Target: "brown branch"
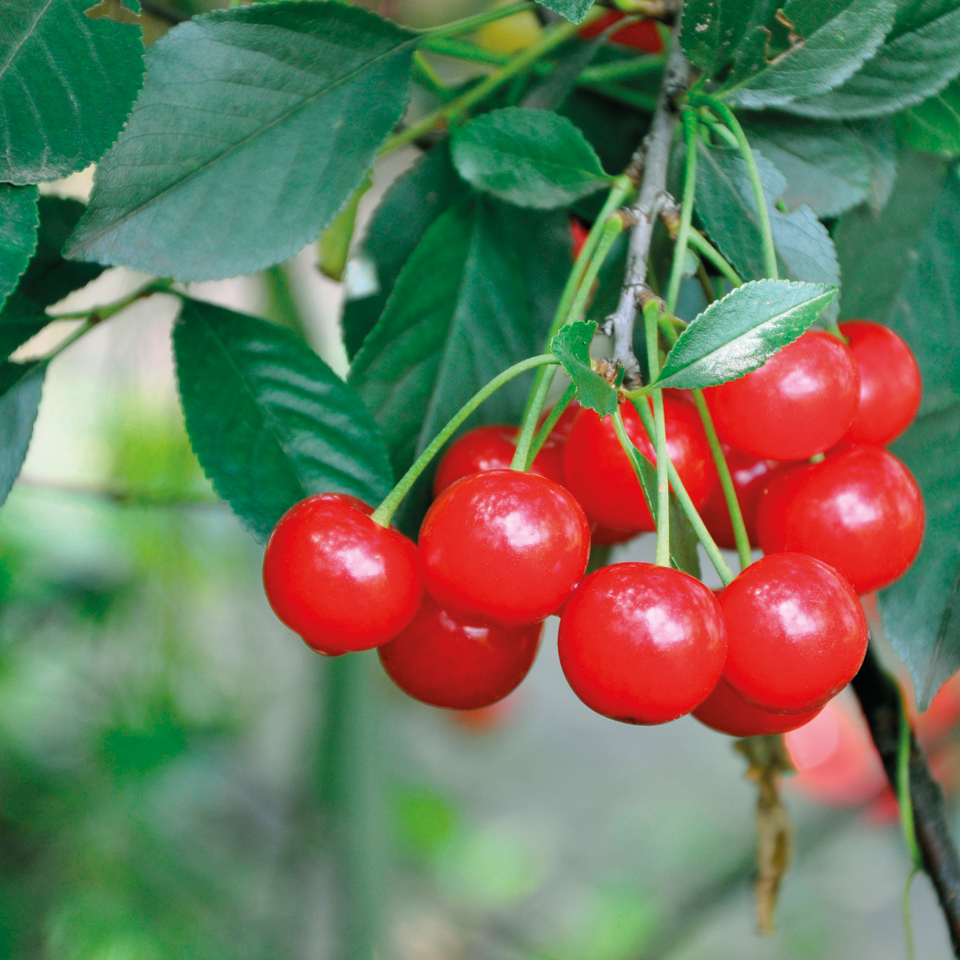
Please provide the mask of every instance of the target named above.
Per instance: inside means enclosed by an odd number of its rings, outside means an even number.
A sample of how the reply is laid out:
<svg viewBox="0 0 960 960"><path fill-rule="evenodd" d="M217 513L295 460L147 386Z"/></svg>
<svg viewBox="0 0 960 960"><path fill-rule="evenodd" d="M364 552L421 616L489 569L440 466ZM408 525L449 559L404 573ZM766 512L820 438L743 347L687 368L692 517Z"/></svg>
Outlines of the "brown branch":
<svg viewBox="0 0 960 960"><path fill-rule="evenodd" d="M921 748L911 732L909 779L916 837L923 859L923 867L934 885L949 931L955 956L960 958L960 858L949 828L942 789L933 777ZM900 693L896 683L882 667L872 651L868 649L864 663L852 683L892 788L897 791L901 706Z"/></svg>

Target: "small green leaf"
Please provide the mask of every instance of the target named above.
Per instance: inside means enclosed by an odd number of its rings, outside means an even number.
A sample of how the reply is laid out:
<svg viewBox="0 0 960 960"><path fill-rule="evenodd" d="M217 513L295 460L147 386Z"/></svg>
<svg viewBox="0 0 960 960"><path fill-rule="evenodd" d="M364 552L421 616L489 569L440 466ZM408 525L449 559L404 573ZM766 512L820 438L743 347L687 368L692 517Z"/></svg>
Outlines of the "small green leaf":
<svg viewBox="0 0 960 960"><path fill-rule="evenodd" d="M540 0L543 6L558 13L566 19L574 23L580 23L593 5L593 0Z"/></svg>
<svg viewBox="0 0 960 960"><path fill-rule="evenodd" d="M617 390L592 369L589 350L598 325L594 322L576 321L565 326L551 339L551 350L557 357L576 388L578 400L582 406L596 411L600 416L611 415L618 409L619 397Z"/></svg>
<svg viewBox="0 0 960 960"><path fill-rule="evenodd" d="M955 80L937 94L909 110L896 116L895 121L900 141L917 150L951 157L960 154L960 81Z"/></svg>
<svg viewBox="0 0 960 960"><path fill-rule="evenodd" d="M714 76L730 59L742 39L757 5L757 0L686 0L683 6L680 41L684 51L693 64L705 72L708 77Z"/></svg>
<svg viewBox="0 0 960 960"><path fill-rule="evenodd" d="M0 126L0 180L23 184L55 179L81 169L100 158L118 136L142 84L144 54L140 28L104 17L92 19L84 13L93 4L88 0L7 0L0 7L0 101L3 105L3 122Z"/></svg>
<svg viewBox="0 0 960 960"><path fill-rule="evenodd" d="M4 503L21 469L27 453L40 400L47 362L20 364L5 362L0 364L0 506Z"/></svg>
<svg viewBox="0 0 960 960"><path fill-rule="evenodd" d="M348 200L346 205L334 219L321 236L318 242L319 254L318 265L323 275L340 283L343 277L355 228L358 208L361 200L373 183L369 172Z"/></svg>
<svg viewBox="0 0 960 960"><path fill-rule="evenodd" d="M0 307L16 286L19 278L24 273L37 244L38 223L37 188L33 186L23 187L0 183Z"/></svg>
<svg viewBox="0 0 960 960"><path fill-rule="evenodd" d="M331 491L351 494L374 506L390 489L392 474L381 438L357 394L296 336L268 322L184 297L180 318L174 328L174 346L180 391L188 431L195 453L215 489L258 539L265 540L284 512L297 501L314 493Z"/></svg>
<svg viewBox="0 0 960 960"><path fill-rule="evenodd" d="M700 389L737 379L758 368L783 348L798 339L813 323L836 294L836 288L827 285L765 280L744 284L713 303L684 330L668 355L657 382L659 386L683 389Z"/></svg>
<svg viewBox="0 0 960 960"><path fill-rule="evenodd" d="M285 260L319 235L345 204L372 165L378 149L401 116L408 94L408 77L416 36L379 17L345 3L278 2L243 6L199 16L170 30L147 54L147 83L119 140L97 168L90 204L67 250L69 257L125 266L183 280L215 279L250 272Z"/></svg>
<svg viewBox="0 0 960 960"><path fill-rule="evenodd" d="M516 205L544 209L568 206L576 200L607 185L609 181L594 150L571 121L550 111L511 107L489 112L467 123L453 138L452 157L458 172L472 185Z"/></svg>

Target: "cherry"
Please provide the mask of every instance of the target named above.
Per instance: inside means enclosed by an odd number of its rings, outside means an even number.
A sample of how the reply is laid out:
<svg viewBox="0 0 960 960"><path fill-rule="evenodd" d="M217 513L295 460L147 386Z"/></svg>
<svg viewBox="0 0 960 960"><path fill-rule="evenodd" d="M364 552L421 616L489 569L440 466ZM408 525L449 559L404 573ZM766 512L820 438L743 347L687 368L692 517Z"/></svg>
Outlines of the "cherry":
<svg viewBox="0 0 960 960"><path fill-rule="evenodd" d="M656 528L631 464L617 439L612 418L608 416L601 419L593 410L584 410L575 421L566 442L564 454L564 470L567 486L580 502L588 516L599 525L629 534ZM706 502L717 479L709 445L696 409L683 401L665 397L664 405L668 454L697 509ZM620 406L627 435L645 457L655 464L655 453L638 413L630 403Z"/></svg>
<svg viewBox="0 0 960 960"><path fill-rule="evenodd" d="M848 340L859 369L860 379L859 407L849 430L844 439L852 443L866 443L885 447L903 433L915 417L920 405L922 388L919 368L910 347L891 329L876 323L860 320L840 324L840 330Z"/></svg>
<svg viewBox="0 0 960 960"><path fill-rule="evenodd" d="M517 687L531 669L539 646L542 623L510 628L472 624L448 613L428 594L413 620L399 636L380 647L378 653L383 667L394 682L408 695L432 706L461 710L471 710L488 706L502 699Z"/></svg>
<svg viewBox="0 0 960 960"><path fill-rule="evenodd" d="M611 546L626 542L632 539L636 536L636 531L626 530L620 530L596 524L591 524L591 543L595 546Z"/></svg>
<svg viewBox="0 0 960 960"><path fill-rule="evenodd" d="M332 654L369 649L396 637L412 619L421 601L423 590L416 547L411 541L394 530L380 526L369 517L373 509L350 495L322 493L299 502L283 515L269 539L264 556L263 579L266 596L278 618L320 653Z"/></svg>
<svg viewBox="0 0 960 960"><path fill-rule="evenodd" d="M852 351L836 337L821 331L809 331L757 369L741 378L704 391L720 437L732 447L759 457L781 460L805 459L830 448L845 434L853 420L859 401L859 375Z"/></svg>
<svg viewBox="0 0 960 960"><path fill-rule="evenodd" d="M573 400L567 407L560 416L551 431L550 436L560 440L565 440L568 436L573 425L582 408L577 400ZM538 429L541 427L549 415L545 413L538 422Z"/></svg>
<svg viewBox="0 0 960 960"><path fill-rule="evenodd" d="M779 466L777 462L742 453L723 444L724 455L729 468L751 546L757 546L759 541L756 529L756 514L760 497L774 469ZM718 545L725 549L736 549L736 544L729 512L722 487L718 482L700 512L709 531Z"/></svg>
<svg viewBox="0 0 960 960"><path fill-rule="evenodd" d="M567 489L548 479L514 470L496 470L469 476L446 488L429 508L420 532L419 545L426 587L442 606L457 616L505 626L520 626L540 621L560 607L586 569L589 552L589 524L581 508Z"/></svg>
<svg viewBox="0 0 960 960"><path fill-rule="evenodd" d="M701 705L691 712L703 724L719 732L738 737L778 734L797 729L812 720L822 708L818 708L808 713L791 715L772 713L752 705L721 678L714 690Z"/></svg>
<svg viewBox="0 0 960 960"><path fill-rule="evenodd" d="M457 480L475 473L509 468L516 450L517 429L509 426L483 426L470 431L457 440L446 452L435 475L433 488L435 498L443 490ZM563 485L563 441L550 433L533 462L531 472Z"/></svg>
<svg viewBox="0 0 960 960"><path fill-rule="evenodd" d="M584 578L565 605L559 629L559 653L562 669L573 691L590 708L603 715L626 723L655 724L676 719L698 706L716 686L723 669L727 644L723 620L715 597L702 583L680 571L644 563L631 562L606 566Z"/></svg>
<svg viewBox="0 0 960 960"><path fill-rule="evenodd" d="M830 456L820 463L791 467L772 476L760 500L757 523L760 542L765 554L792 551L808 554L830 565L846 578L857 593L864 594L892 583L906 571L919 552L924 530L924 509L922 495L909 469L891 453L879 447L857 446Z"/></svg>
<svg viewBox="0 0 960 960"><path fill-rule="evenodd" d="M798 553L778 553L763 558L745 569L721 594L719 600L729 635L729 650L723 678L751 704L776 713L803 714L817 709L839 692L855 675L866 653L868 632L864 613L852 588L837 572L817 559Z"/></svg>
<svg viewBox="0 0 960 960"><path fill-rule="evenodd" d="M589 234L589 229L577 219L571 216L570 221L570 228L573 245L573 255L574 261L578 257Z"/></svg>
<svg viewBox="0 0 960 960"><path fill-rule="evenodd" d="M663 51L663 43L654 20L646 19L628 25L614 32L609 39L613 42L651 53L657 53ZM580 31L580 35L585 39L593 38L624 18L625 14L617 11L608 11Z"/></svg>

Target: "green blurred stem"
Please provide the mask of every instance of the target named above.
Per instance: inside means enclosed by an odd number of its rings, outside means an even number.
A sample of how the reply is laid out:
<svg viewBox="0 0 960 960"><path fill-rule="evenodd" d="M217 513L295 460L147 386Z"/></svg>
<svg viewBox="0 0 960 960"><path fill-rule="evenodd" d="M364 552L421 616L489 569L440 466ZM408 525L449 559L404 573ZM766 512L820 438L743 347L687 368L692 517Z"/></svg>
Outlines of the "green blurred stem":
<svg viewBox="0 0 960 960"><path fill-rule="evenodd" d="M697 137L698 121L693 109L685 108L682 112L686 146L685 171L679 231L676 239L666 298L666 313L671 316L675 311L683 273L683 265L690 235L696 188Z"/></svg>
<svg viewBox="0 0 960 960"><path fill-rule="evenodd" d="M513 4L488 10L483 13L422 31L423 35L427 38L437 38L459 33L470 32L482 26L535 8L536 4L530 0L521 0Z"/></svg>
<svg viewBox="0 0 960 960"><path fill-rule="evenodd" d="M657 475L657 515L656 519L657 533L655 564L670 567L669 521L669 472L670 460L667 450L662 389L652 389L654 415L654 433L652 437L655 448ZM647 356L651 383L655 383L660 371L659 353L658 318L660 307L657 301L652 300L643 307ZM646 409L646 399L640 402Z"/></svg>
<svg viewBox="0 0 960 960"><path fill-rule="evenodd" d="M413 56L412 71L412 80L422 87L443 103L449 102L454 95L450 87L443 82L419 49Z"/></svg>
<svg viewBox="0 0 960 960"><path fill-rule="evenodd" d="M913 805L910 788L911 728L905 695L899 682L895 681L899 697L899 738L897 762L897 791L902 831L915 868L922 868L923 862L916 835Z"/></svg>
<svg viewBox="0 0 960 960"><path fill-rule="evenodd" d="M557 402L534 437L527 455L526 470L530 469L534 459L537 455L556 424L576 396L576 387L571 383Z"/></svg>
<svg viewBox="0 0 960 960"><path fill-rule="evenodd" d="M687 240L688 245L696 249L699 254L707 259L736 287L743 286L743 281L721 254L696 229L691 229Z"/></svg>
<svg viewBox="0 0 960 960"><path fill-rule="evenodd" d="M110 304L70 313L49 315L50 320L90 319L94 323L107 319L139 300L154 293L167 292L174 282L172 279L155 279L140 287L125 297Z"/></svg>
<svg viewBox="0 0 960 960"><path fill-rule="evenodd" d="M580 75L581 80L588 83L601 83L638 77L657 72L663 69L666 63L666 57L663 53L657 55L633 57L605 64L587 67Z"/></svg>
<svg viewBox="0 0 960 960"><path fill-rule="evenodd" d="M485 400L505 384L517 376L535 367L558 364L559 362L553 354L544 354L529 358L514 365L504 371L479 390L457 413L437 435L409 469L372 515L372 519L383 526L389 526L393 515L400 503L423 471L436 454L459 427Z"/></svg>

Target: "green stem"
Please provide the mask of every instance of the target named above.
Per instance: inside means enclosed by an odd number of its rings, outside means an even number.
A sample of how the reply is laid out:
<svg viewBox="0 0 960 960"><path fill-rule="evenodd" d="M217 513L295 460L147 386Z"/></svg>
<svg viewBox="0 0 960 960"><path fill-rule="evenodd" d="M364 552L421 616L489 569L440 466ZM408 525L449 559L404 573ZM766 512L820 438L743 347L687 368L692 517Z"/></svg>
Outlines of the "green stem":
<svg viewBox="0 0 960 960"><path fill-rule="evenodd" d="M383 526L389 526L393 515L402 500L435 455L459 427L480 404L510 380L530 369L560 362L553 354L543 354L517 363L501 373L482 388L464 405L438 434L408 470L372 515L372 519Z"/></svg>
<svg viewBox="0 0 960 960"><path fill-rule="evenodd" d="M673 464L668 461L670 482L681 508L690 521L694 530L725 586L735 580L735 574L726 562L689 496ZM655 424L647 404L642 400L634 405L638 412L649 437L653 440L655 433Z"/></svg>
<svg viewBox="0 0 960 960"><path fill-rule="evenodd" d="M666 303L667 314L672 315L675 310L682 278L682 270L691 228L696 186L697 137L698 121L695 112L689 108L682 111L686 148L685 171L680 223L675 245L674 254L667 290Z"/></svg>
<svg viewBox="0 0 960 960"><path fill-rule="evenodd" d="M905 696L902 687L897 683L900 706L900 721L897 772L897 790L902 830L915 868L922 868L923 862L916 836L913 807L910 786L911 729Z"/></svg>
<svg viewBox="0 0 960 960"><path fill-rule="evenodd" d="M167 292L174 282L172 279L155 279L137 289L123 298L110 304L69 313L50 315L49 320L62 320L83 319L96 316L98 320L104 320L109 318L139 300L153 293Z"/></svg>
<svg viewBox="0 0 960 960"><path fill-rule="evenodd" d="M494 22L535 8L536 4L530 0L521 0L510 5L491 9L483 13L446 24L424 30L423 34L428 38L444 37L453 34L469 32L488 23Z"/></svg>
<svg viewBox="0 0 960 960"><path fill-rule="evenodd" d="M540 416L556 372L556 368L540 370L535 381L522 424L514 456L511 463L511 469L525 471L527 467L537 422Z"/></svg>
<svg viewBox="0 0 960 960"><path fill-rule="evenodd" d="M633 57L628 59L585 68L579 76L582 81L590 83L602 83L638 77L662 70L666 62L666 55L660 54L656 55Z"/></svg>
<svg viewBox="0 0 960 960"><path fill-rule="evenodd" d="M424 56L420 50L414 53L412 65L412 80L422 87L443 103L450 101L453 97L452 89L444 83Z"/></svg>
<svg viewBox="0 0 960 960"><path fill-rule="evenodd" d="M576 387L570 383L561 397L554 406L542 425L537 432L530 446L525 469L529 470L533 461L561 417L576 396Z"/></svg>
<svg viewBox="0 0 960 960"><path fill-rule="evenodd" d="M655 449L657 476L657 537L655 563L661 566L670 566L669 525L669 469L670 461L667 450L662 390L655 388L652 392L655 431L653 438ZM650 381L655 382L660 372L658 335L660 306L656 301L650 301L643 310ZM640 403L645 407L647 402L644 398Z"/></svg>
<svg viewBox="0 0 960 960"><path fill-rule="evenodd" d="M911 902L910 898L913 879L922 868L914 866L909 873L905 883L903 905L903 916L906 946L906 954L907 960L915 960L915 948L912 917Z"/></svg>
<svg viewBox="0 0 960 960"><path fill-rule="evenodd" d="M623 218L615 213L608 216L602 226L599 241L583 276L575 297L562 326L580 319L582 315L592 291L593 285L613 245L625 226Z"/></svg>
<svg viewBox="0 0 960 960"><path fill-rule="evenodd" d="M743 281L726 260L697 230L691 229L687 241L690 246L696 249L699 254L707 259L736 287L743 286Z"/></svg>
<svg viewBox="0 0 960 960"><path fill-rule="evenodd" d="M438 54L474 62L497 66L504 66L510 62L512 56L493 51L467 41L452 38L427 36L420 42L420 49L425 50ZM549 64L538 65L545 71L551 69Z"/></svg>

